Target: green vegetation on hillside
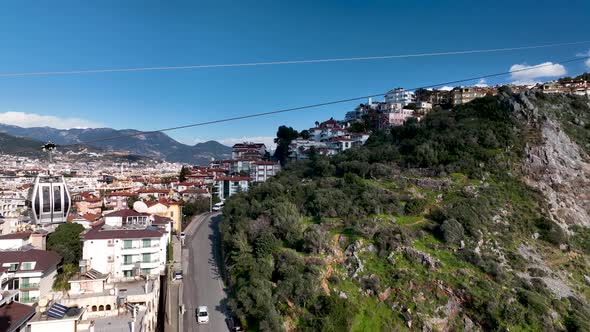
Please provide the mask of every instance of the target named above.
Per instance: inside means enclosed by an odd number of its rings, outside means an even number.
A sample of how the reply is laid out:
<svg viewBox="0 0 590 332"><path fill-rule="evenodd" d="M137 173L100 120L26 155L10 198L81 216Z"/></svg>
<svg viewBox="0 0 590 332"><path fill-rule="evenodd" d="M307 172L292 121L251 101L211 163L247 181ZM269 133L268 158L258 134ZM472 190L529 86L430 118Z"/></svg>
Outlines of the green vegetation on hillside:
<svg viewBox="0 0 590 332"><path fill-rule="evenodd" d="M525 144L535 134L525 129L495 97L486 97L448 111L438 110L427 115L421 122L409 121L405 126L374 134L364 147L355 148L330 158L312 154L309 161L291 163L276 177L226 201L221 228L224 261L230 290L230 307L251 330L346 331L465 330L473 326L486 330L534 331L545 330L585 330L590 320L586 299L572 295L556 296L546 270L528 266L521 253L533 252L546 257L558 257L560 245L570 244L578 256L566 257L568 273L577 280L590 273L582 250L587 250L588 232L571 239L547 217L540 195L521 183L518 164Z"/></svg>

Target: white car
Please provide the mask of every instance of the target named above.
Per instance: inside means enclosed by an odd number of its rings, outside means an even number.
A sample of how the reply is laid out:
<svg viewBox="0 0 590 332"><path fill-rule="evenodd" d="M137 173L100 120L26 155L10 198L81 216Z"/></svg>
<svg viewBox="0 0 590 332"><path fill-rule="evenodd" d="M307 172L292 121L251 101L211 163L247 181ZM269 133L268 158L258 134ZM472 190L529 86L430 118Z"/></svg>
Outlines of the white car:
<svg viewBox="0 0 590 332"><path fill-rule="evenodd" d="M180 235L180 239L183 240L187 237L186 236L185 232L181 232Z"/></svg>
<svg viewBox="0 0 590 332"><path fill-rule="evenodd" d="M221 211L223 209L224 203L225 202L218 202L220 203L216 203L213 207L213 211Z"/></svg>
<svg viewBox="0 0 590 332"><path fill-rule="evenodd" d="M200 306L196 309L196 313L197 323L200 324L205 324L209 323L209 318L207 306Z"/></svg>
<svg viewBox="0 0 590 332"><path fill-rule="evenodd" d="M175 274L174 275L173 279L176 280L182 280L183 278L182 271L177 271L173 273Z"/></svg>

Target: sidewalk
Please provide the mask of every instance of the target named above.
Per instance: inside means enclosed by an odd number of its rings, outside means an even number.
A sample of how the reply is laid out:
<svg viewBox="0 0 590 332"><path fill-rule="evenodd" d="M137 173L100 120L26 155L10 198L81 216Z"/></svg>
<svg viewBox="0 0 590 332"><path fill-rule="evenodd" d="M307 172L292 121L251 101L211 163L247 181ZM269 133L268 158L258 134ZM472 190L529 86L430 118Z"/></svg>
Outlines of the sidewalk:
<svg viewBox="0 0 590 332"><path fill-rule="evenodd" d="M182 301L182 281L172 279L175 271L182 271L181 259L182 255L182 247L180 239L176 236L172 236L173 256L173 262L167 284L166 309L166 320L164 326L164 332L178 332L183 330L183 315L180 313Z"/></svg>

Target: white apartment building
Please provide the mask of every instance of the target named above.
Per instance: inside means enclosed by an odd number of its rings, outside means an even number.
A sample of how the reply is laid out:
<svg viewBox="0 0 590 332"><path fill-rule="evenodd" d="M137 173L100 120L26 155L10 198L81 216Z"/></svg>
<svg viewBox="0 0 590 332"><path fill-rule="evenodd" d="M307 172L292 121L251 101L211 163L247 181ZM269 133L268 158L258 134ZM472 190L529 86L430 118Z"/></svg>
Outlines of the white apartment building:
<svg viewBox="0 0 590 332"><path fill-rule="evenodd" d="M134 220L135 224L130 224L114 228L106 224L101 228L96 228L89 231L83 236L83 259L81 263L101 273L110 274L116 281L137 276L157 276L165 271L166 256L169 234L151 225L147 217L140 217Z"/></svg>
<svg viewBox="0 0 590 332"><path fill-rule="evenodd" d="M22 215L22 212L26 210L26 199L24 195L20 193L16 192L7 192L0 194L0 216L7 218L17 218Z"/></svg>
<svg viewBox="0 0 590 332"><path fill-rule="evenodd" d="M220 200L224 200L236 193L248 191L250 181L252 181L251 177L235 176L224 176L215 178L215 190Z"/></svg>
<svg viewBox="0 0 590 332"><path fill-rule="evenodd" d="M21 250L5 251L0 251L0 260L1 286L3 291L17 290L18 294L13 298L17 301L23 303L36 303L51 292L53 283L57 272L57 266L60 262L62 258L56 252L33 249L25 249Z"/></svg>
<svg viewBox="0 0 590 332"><path fill-rule="evenodd" d="M404 107L411 103L414 103L416 99L414 93L409 91L406 91L402 88L395 88L386 93L385 98L385 102L391 104L402 104Z"/></svg>
<svg viewBox="0 0 590 332"><path fill-rule="evenodd" d="M274 176L281 170L280 163L276 162L268 161L255 161L250 169L250 175L253 180L257 182L263 182Z"/></svg>

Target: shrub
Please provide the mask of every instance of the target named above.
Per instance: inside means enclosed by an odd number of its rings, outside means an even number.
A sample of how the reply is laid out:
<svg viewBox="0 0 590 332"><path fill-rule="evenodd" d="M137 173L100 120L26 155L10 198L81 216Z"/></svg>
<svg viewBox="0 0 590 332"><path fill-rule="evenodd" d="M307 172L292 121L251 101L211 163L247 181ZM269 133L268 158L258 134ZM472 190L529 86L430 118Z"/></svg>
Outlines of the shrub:
<svg viewBox="0 0 590 332"><path fill-rule="evenodd" d="M561 227L552 221L544 217L536 219L535 225L539 232L541 239L550 243L556 245L567 243L567 236Z"/></svg>
<svg viewBox="0 0 590 332"><path fill-rule="evenodd" d="M444 240L447 244L459 244L464 237L464 230L462 226L456 219L452 218L444 221L440 227L441 234Z"/></svg>
<svg viewBox="0 0 590 332"><path fill-rule="evenodd" d="M426 200L422 199L412 199L407 202L404 208L405 213L408 215L416 215L421 213L424 209L426 205Z"/></svg>

